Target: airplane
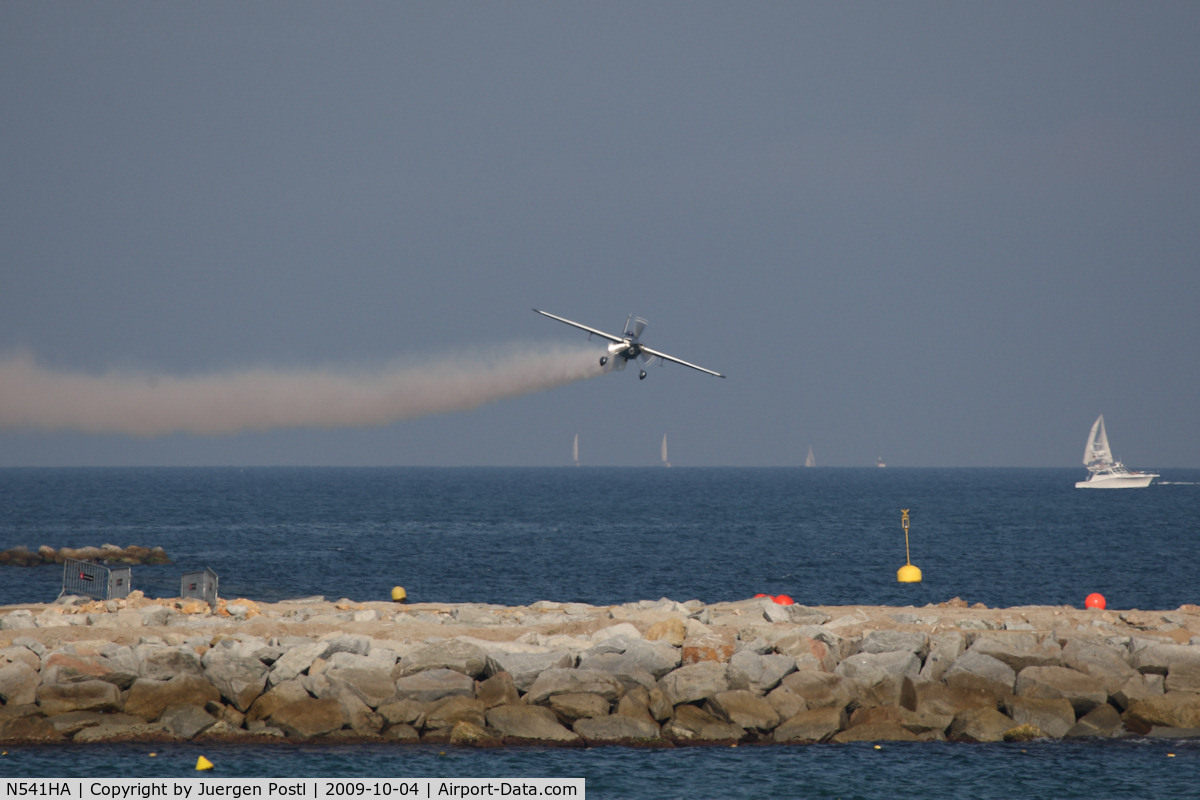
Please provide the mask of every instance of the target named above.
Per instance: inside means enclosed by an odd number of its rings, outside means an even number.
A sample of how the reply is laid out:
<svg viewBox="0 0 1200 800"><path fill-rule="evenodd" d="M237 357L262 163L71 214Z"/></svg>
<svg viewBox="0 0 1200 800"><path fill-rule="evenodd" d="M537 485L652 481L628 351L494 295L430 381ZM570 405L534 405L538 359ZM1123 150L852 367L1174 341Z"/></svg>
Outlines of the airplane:
<svg viewBox="0 0 1200 800"><path fill-rule="evenodd" d="M725 375L653 349L640 342L640 337L647 324L645 319L629 314L622 337L596 329L550 313L534 308L535 312L609 340L607 348L608 354L600 357L599 362L601 367L606 366L611 358L615 358L613 369L623 369L628 361L640 358L645 366L651 365L656 357L663 362L670 361L724 379ZM645 379L648 373L642 367L639 371L639 379Z"/></svg>

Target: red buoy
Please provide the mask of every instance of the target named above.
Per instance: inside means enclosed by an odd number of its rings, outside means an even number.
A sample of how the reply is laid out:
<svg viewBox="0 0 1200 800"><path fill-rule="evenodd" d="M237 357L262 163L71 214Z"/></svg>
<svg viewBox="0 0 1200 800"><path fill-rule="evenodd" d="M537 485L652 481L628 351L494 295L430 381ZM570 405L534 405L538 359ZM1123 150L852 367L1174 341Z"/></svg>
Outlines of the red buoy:
<svg viewBox="0 0 1200 800"><path fill-rule="evenodd" d="M782 605L790 605L794 604L794 599L784 593L773 598L775 603Z"/></svg>
<svg viewBox="0 0 1200 800"><path fill-rule="evenodd" d="M1104 596L1098 593L1090 593L1085 600L1085 608L1105 609L1106 603Z"/></svg>

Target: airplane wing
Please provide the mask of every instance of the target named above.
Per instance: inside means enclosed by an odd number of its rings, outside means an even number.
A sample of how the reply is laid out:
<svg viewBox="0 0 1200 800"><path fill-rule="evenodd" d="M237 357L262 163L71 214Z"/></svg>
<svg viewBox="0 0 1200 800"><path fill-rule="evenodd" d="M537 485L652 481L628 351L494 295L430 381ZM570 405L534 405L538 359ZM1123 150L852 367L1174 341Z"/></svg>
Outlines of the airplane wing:
<svg viewBox="0 0 1200 800"><path fill-rule="evenodd" d="M691 363L642 345L641 350L643 353L682 365L702 372L722 378L727 376L717 372Z"/></svg>
<svg viewBox="0 0 1200 800"><path fill-rule="evenodd" d="M623 337L618 336L596 329L590 327L541 310L534 308L535 312L564 323L617 343L621 343L625 341Z"/></svg>

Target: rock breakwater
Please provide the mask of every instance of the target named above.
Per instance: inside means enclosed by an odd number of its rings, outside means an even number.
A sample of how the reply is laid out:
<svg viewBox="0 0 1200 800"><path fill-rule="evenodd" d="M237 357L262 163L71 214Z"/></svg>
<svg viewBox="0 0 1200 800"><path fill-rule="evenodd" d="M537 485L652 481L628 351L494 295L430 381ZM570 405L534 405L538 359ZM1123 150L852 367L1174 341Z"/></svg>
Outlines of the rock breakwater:
<svg viewBox="0 0 1200 800"><path fill-rule="evenodd" d="M53 604L0 607L0 743L220 738L357 739L493 746L522 742L585 745L613 743L665 746L705 743L784 743L913 740L994 741L1045 737L1200 736L1200 606L1166 611L1081 610L1068 607L982 608L956 600L922 608L779 606L765 598L714 604L666 600L610 606L541 602L528 606L365 603L307 598L270 604L224 599L213 609L198 600L144 598L136 592L126 599L100 602L66 597Z"/></svg>
<svg viewBox="0 0 1200 800"><path fill-rule="evenodd" d="M29 567L53 564L62 564L68 559L87 561L107 562L130 565L151 564L169 564L170 560L162 547L146 547L138 545L123 547L111 544L105 544L99 547L91 546L77 548L65 547L56 549L48 545L43 545L34 550L24 546L17 546L0 552L0 566L12 566Z"/></svg>

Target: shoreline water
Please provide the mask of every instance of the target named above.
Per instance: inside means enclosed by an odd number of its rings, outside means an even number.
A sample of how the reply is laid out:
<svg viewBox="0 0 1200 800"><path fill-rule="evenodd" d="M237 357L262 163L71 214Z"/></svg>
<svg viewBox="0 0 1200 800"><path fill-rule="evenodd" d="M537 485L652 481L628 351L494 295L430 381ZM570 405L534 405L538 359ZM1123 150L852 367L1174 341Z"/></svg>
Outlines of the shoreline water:
<svg viewBox="0 0 1200 800"><path fill-rule="evenodd" d="M542 601L527 606L451 603L402 604L313 597L270 603L222 599L214 610L198 599L147 599L136 592L124 600L89 601L85 598L0 607L0 743L227 740L420 742L489 747L523 744L574 746L609 744L662 747L712 743L779 744L830 741L1020 741L1037 738L1149 736L1184 738L1200 735L1200 606L1158 611L1078 609L1066 605L988 608L956 599L920 607L779 605L767 597L712 604L658 600L607 606Z"/></svg>

